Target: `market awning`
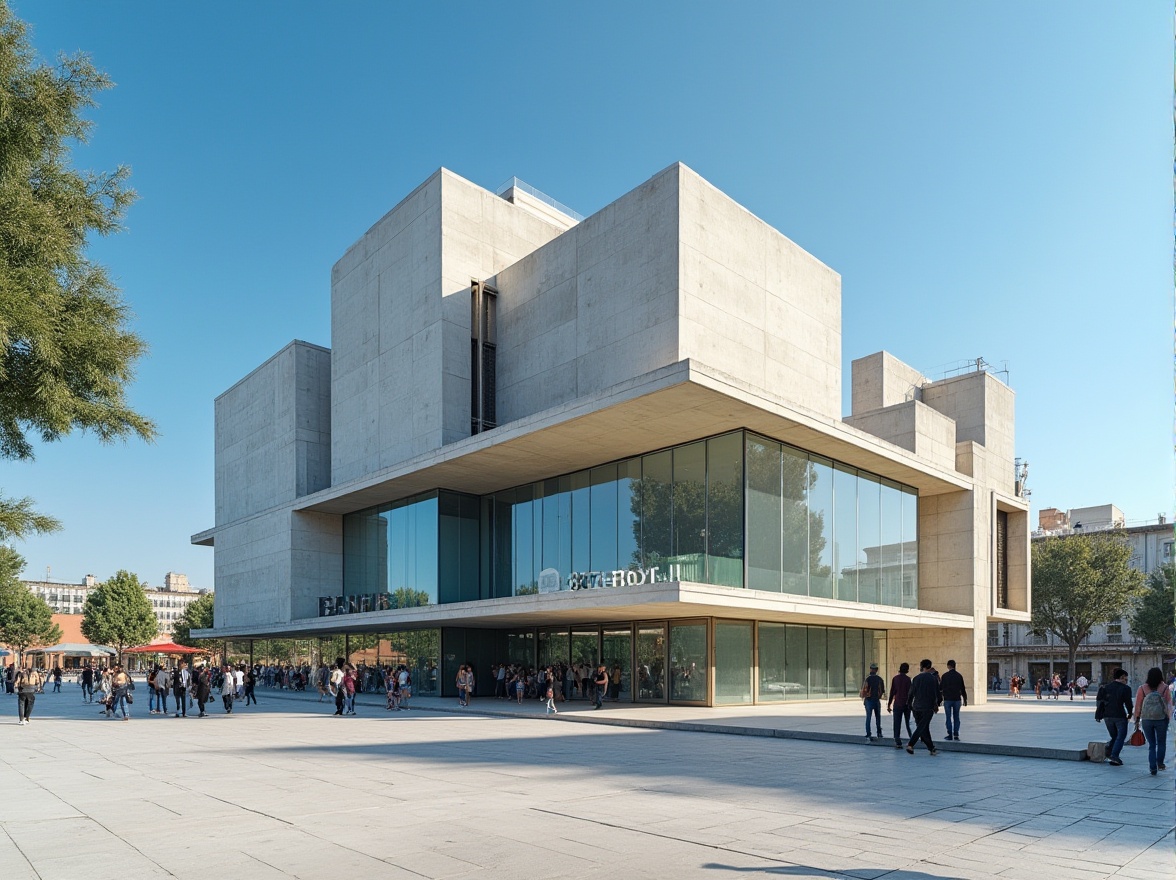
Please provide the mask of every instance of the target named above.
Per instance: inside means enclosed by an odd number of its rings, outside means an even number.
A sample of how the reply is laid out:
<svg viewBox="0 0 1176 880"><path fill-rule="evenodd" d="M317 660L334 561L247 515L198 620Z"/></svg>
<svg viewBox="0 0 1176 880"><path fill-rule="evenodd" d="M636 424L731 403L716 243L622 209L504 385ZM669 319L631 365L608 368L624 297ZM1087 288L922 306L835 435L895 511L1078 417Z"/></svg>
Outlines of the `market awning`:
<svg viewBox="0 0 1176 880"><path fill-rule="evenodd" d="M29 654L60 654L65 656L82 657L99 657L113 655L117 653L114 649L105 646L82 643L62 643L57 645L31 649L24 653Z"/></svg>

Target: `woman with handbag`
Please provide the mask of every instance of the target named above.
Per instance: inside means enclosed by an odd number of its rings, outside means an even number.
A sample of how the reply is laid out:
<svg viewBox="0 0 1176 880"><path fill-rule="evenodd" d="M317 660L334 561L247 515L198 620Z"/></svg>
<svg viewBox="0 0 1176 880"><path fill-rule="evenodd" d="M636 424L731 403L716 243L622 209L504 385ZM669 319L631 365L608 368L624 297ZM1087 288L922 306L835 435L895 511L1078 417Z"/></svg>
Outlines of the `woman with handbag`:
<svg viewBox="0 0 1176 880"><path fill-rule="evenodd" d="M1163 679L1162 669L1153 666L1148 673L1145 683L1137 689L1133 716L1136 730L1132 737L1132 745L1144 744L1135 740L1141 735L1148 745L1149 772L1154 776L1160 770L1166 770L1165 762L1168 729L1173 710L1172 694L1168 684Z"/></svg>

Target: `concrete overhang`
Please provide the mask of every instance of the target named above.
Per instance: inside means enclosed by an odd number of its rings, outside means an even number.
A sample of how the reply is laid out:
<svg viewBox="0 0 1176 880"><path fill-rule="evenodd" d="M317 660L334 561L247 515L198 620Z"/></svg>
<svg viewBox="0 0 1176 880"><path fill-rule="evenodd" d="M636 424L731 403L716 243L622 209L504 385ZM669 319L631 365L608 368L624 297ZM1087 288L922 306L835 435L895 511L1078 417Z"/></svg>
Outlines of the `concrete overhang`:
<svg viewBox="0 0 1176 880"><path fill-rule="evenodd" d="M695 361L685 360L643 375L599 393L453 443L366 476L298 499L292 509L343 514L439 488L482 495L743 427L917 488L925 496L973 488L969 477L925 462L909 451L834 419L797 407Z"/></svg>
<svg viewBox="0 0 1176 880"><path fill-rule="evenodd" d="M728 588L687 582L653 584L561 592L304 619L260 627L231 627L192 631L195 638L280 637L309 637L339 633L368 633L452 626L482 628L552 626L709 617L884 629L948 628L969 630L975 625L971 616L851 602L746 589Z"/></svg>
<svg viewBox="0 0 1176 880"><path fill-rule="evenodd" d="M192 535L190 540L193 545L204 546L214 546L214 542L215 528L211 528Z"/></svg>

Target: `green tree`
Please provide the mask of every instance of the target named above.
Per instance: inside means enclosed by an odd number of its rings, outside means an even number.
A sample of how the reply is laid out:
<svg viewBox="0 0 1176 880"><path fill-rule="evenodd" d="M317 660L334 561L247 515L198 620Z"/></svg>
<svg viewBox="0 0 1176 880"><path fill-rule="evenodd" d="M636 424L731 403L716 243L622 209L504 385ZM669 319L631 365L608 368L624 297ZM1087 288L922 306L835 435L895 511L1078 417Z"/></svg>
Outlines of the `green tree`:
<svg viewBox="0 0 1176 880"><path fill-rule="evenodd" d="M1129 566L1132 551L1129 543L1120 536L1109 533L1053 537L1032 544L1032 628L1036 634L1052 633L1068 646L1068 675L1071 681L1075 676L1075 658L1080 644L1095 626L1119 619L1126 615L1143 590L1143 574Z"/></svg>
<svg viewBox="0 0 1176 880"><path fill-rule="evenodd" d="M1174 592L1176 588L1176 564L1168 563L1150 573L1147 580L1147 587L1131 611L1130 626L1133 635L1150 645L1170 649L1176 648L1176 608L1174 604Z"/></svg>
<svg viewBox="0 0 1176 880"><path fill-rule="evenodd" d="M193 639L190 630L212 628L214 619L214 593L210 592L201 595L187 605L173 624L173 640L178 644L189 647L199 647L208 640Z"/></svg>
<svg viewBox="0 0 1176 880"><path fill-rule="evenodd" d="M0 1L0 458L26 460L34 458L30 435L47 443L58 440L74 430L93 431L103 443L135 435L150 441L155 435L155 426L128 406L123 390L132 379L134 364L146 351L145 342L128 328L131 315L106 269L85 257L88 236L115 233L135 194L127 185L129 170L121 166L110 172L83 172L71 168L71 145L88 141L92 125L82 114L96 105L95 95L113 84L84 54L58 57L55 65L37 63L23 23ZM29 499L0 499L0 540L56 529L57 521L34 510Z"/></svg>
<svg viewBox="0 0 1176 880"><path fill-rule="evenodd" d="M23 661L23 653L30 648L57 644L62 638L61 628L52 621L52 609L42 598L32 593L17 579L24 566L24 559L10 547L0 546L0 643L5 644L17 651L19 661Z"/></svg>
<svg viewBox="0 0 1176 880"><path fill-rule="evenodd" d="M125 570L120 570L90 593L83 608L82 632L91 643L111 646L117 650L120 664L124 648L149 643L158 633L158 623L151 604L144 592L146 585L134 574Z"/></svg>

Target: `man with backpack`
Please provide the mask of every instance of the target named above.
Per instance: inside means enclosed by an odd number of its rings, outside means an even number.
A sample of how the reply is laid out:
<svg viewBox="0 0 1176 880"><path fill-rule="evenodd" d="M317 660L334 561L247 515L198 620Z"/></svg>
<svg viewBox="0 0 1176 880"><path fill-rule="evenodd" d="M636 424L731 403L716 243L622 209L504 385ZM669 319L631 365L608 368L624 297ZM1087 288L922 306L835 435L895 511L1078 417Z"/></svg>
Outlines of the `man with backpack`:
<svg viewBox="0 0 1176 880"><path fill-rule="evenodd" d="M1169 723L1173 710L1172 696L1169 686L1163 679L1162 670L1156 666L1149 670L1145 683L1141 685L1136 694L1134 714L1135 725L1137 730L1141 729L1148 743L1149 770L1152 776L1156 775L1158 770L1165 770L1166 743Z"/></svg>
<svg viewBox="0 0 1176 880"><path fill-rule="evenodd" d="M1128 723L1127 719L1132 711L1132 692L1126 682L1128 677L1127 672L1121 668L1115 668L1111 680L1100 687L1096 697L1096 720L1103 720L1111 738L1107 744L1107 752L1108 764L1121 767L1123 763L1119 756L1127 736Z"/></svg>

